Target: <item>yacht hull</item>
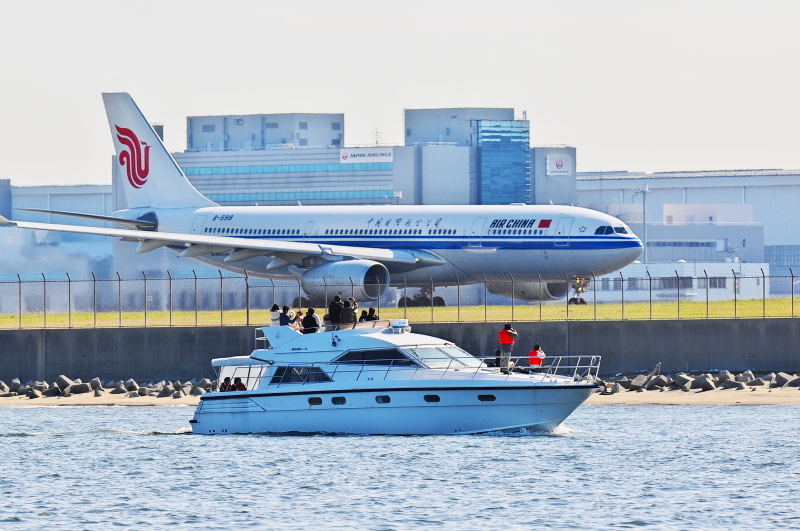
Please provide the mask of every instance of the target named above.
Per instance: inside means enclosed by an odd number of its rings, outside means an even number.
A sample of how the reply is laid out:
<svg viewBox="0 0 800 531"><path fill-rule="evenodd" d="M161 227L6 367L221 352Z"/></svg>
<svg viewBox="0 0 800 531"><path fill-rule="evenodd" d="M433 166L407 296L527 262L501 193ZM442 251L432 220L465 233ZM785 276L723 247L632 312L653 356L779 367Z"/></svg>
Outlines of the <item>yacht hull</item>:
<svg viewBox="0 0 800 531"><path fill-rule="evenodd" d="M389 385L367 389L312 389L306 386L300 391L281 389L277 392L210 393L202 397L192 421L193 432L198 434L313 433L418 435L471 434L501 431L550 431L562 422L595 391L596 385L590 382L525 384L521 385L474 382L446 386L436 385L408 387L394 386L389 382L382 382Z"/></svg>

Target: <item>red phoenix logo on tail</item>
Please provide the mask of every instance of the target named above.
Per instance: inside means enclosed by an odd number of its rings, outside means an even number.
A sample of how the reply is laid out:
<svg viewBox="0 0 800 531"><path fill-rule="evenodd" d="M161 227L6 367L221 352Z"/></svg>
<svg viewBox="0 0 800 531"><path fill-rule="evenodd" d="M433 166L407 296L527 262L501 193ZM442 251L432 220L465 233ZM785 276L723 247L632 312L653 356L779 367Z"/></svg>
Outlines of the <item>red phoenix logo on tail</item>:
<svg viewBox="0 0 800 531"><path fill-rule="evenodd" d="M146 183L149 172L149 153L150 147L144 142L140 142L135 134L132 130L115 125L118 140L129 149L127 150L122 150L119 156L119 160L120 164L126 167L127 175L130 184L135 188L140 188Z"/></svg>

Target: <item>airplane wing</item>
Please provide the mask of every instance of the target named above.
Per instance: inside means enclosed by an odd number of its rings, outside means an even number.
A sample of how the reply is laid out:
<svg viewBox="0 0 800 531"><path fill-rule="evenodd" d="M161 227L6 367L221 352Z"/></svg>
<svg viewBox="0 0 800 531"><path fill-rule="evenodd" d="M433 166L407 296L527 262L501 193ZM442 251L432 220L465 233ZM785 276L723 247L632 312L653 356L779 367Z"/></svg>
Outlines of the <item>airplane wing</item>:
<svg viewBox="0 0 800 531"><path fill-rule="evenodd" d="M136 253L144 253L163 247L184 247L180 255L186 257L197 257L214 253L230 253L223 261L234 262L258 256L273 256L273 261L266 269L273 269L291 264L300 265L302 258L310 256L328 257L332 260L345 257L372 260L383 263L414 268L441 264L445 261L428 253L418 251L321 244L305 242L201 235L143 230L137 230L12 221L0 215L0 225L29 229L118 237L125 241L140 242Z"/></svg>

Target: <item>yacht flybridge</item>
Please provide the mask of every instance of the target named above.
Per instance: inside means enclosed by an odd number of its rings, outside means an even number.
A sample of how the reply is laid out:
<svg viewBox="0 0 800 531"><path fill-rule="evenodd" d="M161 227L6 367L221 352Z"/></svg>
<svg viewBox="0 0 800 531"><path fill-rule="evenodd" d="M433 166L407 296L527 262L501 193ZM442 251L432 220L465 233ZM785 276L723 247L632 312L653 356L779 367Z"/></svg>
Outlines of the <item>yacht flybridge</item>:
<svg viewBox="0 0 800 531"><path fill-rule="evenodd" d="M288 326L256 328L256 349L248 356L215 359L211 362L220 382L236 382L242 390L212 392L203 395L191 421L193 432L200 434L264 433L414 434L471 434L496 431L551 430L558 425L594 392L600 357L547 357L545 365L536 372L501 372L446 340L410 332L407 320L360 322L351 328L302 335Z"/></svg>

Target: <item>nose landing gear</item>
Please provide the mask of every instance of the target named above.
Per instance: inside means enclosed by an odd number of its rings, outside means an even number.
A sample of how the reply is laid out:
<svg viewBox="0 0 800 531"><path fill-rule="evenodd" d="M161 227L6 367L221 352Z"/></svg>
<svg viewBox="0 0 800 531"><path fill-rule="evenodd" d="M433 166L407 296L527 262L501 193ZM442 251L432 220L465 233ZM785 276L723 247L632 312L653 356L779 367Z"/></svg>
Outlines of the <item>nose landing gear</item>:
<svg viewBox="0 0 800 531"><path fill-rule="evenodd" d="M574 280L571 287L575 290L575 295L568 300L568 304L586 305L587 304L586 300L582 296L582 294L587 291L590 284L590 280L585 278L579 277Z"/></svg>

